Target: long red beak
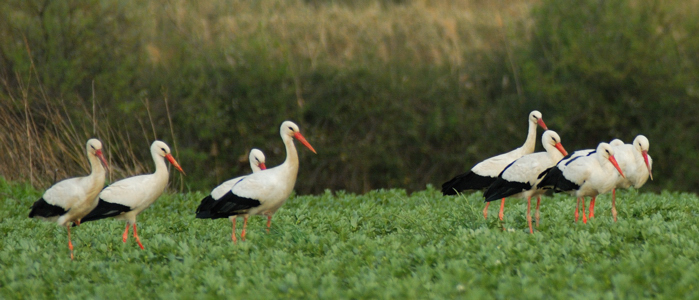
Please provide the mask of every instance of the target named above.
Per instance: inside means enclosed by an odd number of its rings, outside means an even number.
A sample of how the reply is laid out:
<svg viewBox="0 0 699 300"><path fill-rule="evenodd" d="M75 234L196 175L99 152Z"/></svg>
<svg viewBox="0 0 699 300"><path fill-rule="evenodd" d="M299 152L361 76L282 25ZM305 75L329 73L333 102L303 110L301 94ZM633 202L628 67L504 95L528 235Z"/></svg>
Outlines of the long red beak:
<svg viewBox="0 0 699 300"><path fill-rule="evenodd" d="M561 143L558 143L554 146L565 156L569 155L568 154L566 150L564 148Z"/></svg>
<svg viewBox="0 0 699 300"><path fill-rule="evenodd" d="M647 153L648 152L644 150L643 152L642 150L642 154L646 165L649 173L650 179L653 180L652 171L649 161Z"/></svg>
<svg viewBox="0 0 699 300"><path fill-rule="evenodd" d="M539 126L541 126L544 130L548 130L548 129L542 118L539 118L537 122Z"/></svg>
<svg viewBox="0 0 699 300"><path fill-rule="evenodd" d="M109 168L106 160L101 149L99 149L95 151L95 155L99 158L100 158L101 162L107 171L109 171Z"/></svg>
<svg viewBox="0 0 699 300"><path fill-rule="evenodd" d="M263 163L259 163L259 165L258 165L261 170L266 170L266 165Z"/></svg>
<svg viewBox="0 0 699 300"><path fill-rule="evenodd" d="M317 154L317 153L307 140L306 140L300 132L295 132L294 134L294 138L295 138L308 148L314 153Z"/></svg>
<svg viewBox="0 0 699 300"><path fill-rule="evenodd" d="M625 176L622 171L616 160L614 156L613 155L609 157L609 161L613 164L618 171L620 175L624 178L625 178Z"/></svg>
<svg viewBox="0 0 699 300"><path fill-rule="evenodd" d="M186 175L186 174L183 170L178 163L170 153L169 153L165 155L165 158L179 171L183 174Z"/></svg>

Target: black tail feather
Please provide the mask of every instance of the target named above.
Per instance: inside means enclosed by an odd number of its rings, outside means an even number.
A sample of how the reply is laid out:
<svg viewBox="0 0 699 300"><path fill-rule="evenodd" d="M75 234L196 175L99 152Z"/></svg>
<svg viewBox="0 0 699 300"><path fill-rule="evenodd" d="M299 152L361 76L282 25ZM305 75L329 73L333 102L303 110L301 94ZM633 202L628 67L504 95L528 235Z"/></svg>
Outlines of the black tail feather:
<svg viewBox="0 0 699 300"><path fill-rule="evenodd" d="M125 205L104 201L103 199L99 199L98 204L90 213L81 219L81 222L85 222L97 220L115 216L119 215L123 213L128 212L132 210L131 208Z"/></svg>
<svg viewBox="0 0 699 300"><path fill-rule="evenodd" d="M546 171L543 178L536 187L547 189L554 189L555 192L566 192L578 190L581 186L567 179L563 174L560 168L556 167L552 167Z"/></svg>
<svg viewBox="0 0 699 300"><path fill-rule="evenodd" d="M261 205L260 201L248 198L237 196L230 191L216 201L209 195L203 199L196 211L196 218L209 219L227 218L234 215L243 214L249 209Z"/></svg>
<svg viewBox="0 0 699 300"><path fill-rule="evenodd" d="M558 181L563 177L562 171L556 166L547 169L539 175L539 178L542 178L537 185L538 188L543 189L555 189Z"/></svg>
<svg viewBox="0 0 699 300"><path fill-rule="evenodd" d="M62 208L62 207L50 204L41 198L32 204L31 210L28 216L29 218L38 217L48 218L50 217L61 216L69 211Z"/></svg>
<svg viewBox="0 0 699 300"><path fill-rule="evenodd" d="M458 175L452 179L442 184L442 191L443 195L455 195L459 192L467 190L479 190L487 188L490 185L496 180L496 177L491 177L478 175L471 171Z"/></svg>
<svg viewBox="0 0 699 300"><path fill-rule="evenodd" d="M526 183L510 181L505 180L501 178L497 178L484 194L485 201L488 202L500 199L514 195L523 191L531 189L532 187L530 184Z"/></svg>

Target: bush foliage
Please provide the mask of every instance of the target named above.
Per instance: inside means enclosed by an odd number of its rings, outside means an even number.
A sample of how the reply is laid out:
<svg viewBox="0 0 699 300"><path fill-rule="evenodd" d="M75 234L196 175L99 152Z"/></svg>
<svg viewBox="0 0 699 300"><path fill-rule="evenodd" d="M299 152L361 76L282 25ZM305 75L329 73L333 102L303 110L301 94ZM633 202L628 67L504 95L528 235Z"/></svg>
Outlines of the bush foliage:
<svg viewBox="0 0 699 300"><path fill-rule="evenodd" d="M285 152L278 136L278 125L287 118L295 121L320 154L301 151L301 168L297 191L317 193L327 188L362 192L377 188L399 187L417 191L429 183L438 184L467 169L480 160L519 146L524 140L527 113L539 108L550 128L558 131L568 149L592 148L600 141L618 137L629 143L639 132L650 138L656 181L649 184L651 189L667 188L697 191L699 171L695 170L697 135L699 41L691 35L697 31L697 0L669 3L658 1L580 1L574 4L526 0L497 3L478 1L174 1L7 1L0 3L0 108L17 121L5 124L1 131L23 131L27 119L40 128L33 137L56 132L57 122L88 126L97 119L99 130L77 130L111 141L100 132L126 136L118 147L105 146L133 153L132 161L118 160L124 169L136 171L134 160L150 166L147 147L155 137L177 146L176 156L189 175L182 183L189 189L208 190L225 179L247 172L247 151L254 146L265 151L270 166L282 162ZM33 165L34 172L1 170L7 178L16 179L54 174ZM65 105L61 120L40 118L45 112ZM95 103L95 115L70 107L88 107ZM22 138L22 134L2 135L3 142Z"/></svg>

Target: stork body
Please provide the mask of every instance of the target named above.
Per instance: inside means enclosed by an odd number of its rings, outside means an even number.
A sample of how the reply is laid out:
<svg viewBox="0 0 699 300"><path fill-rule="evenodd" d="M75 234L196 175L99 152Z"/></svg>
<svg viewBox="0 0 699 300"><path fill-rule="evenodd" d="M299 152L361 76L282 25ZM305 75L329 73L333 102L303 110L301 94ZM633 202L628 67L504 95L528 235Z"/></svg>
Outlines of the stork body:
<svg viewBox="0 0 699 300"><path fill-rule="evenodd" d="M542 174L543 178L537 185L540 188L552 188L557 192L567 192L575 195L578 201L578 207L581 199L583 203L583 222L586 223L587 219L585 215L585 197L595 197L600 194L608 192L615 186L618 176L624 176L614 156L614 150L608 143L600 143L592 155L578 157L548 169ZM576 206L575 218L577 222L578 217L578 208Z"/></svg>
<svg viewBox="0 0 699 300"><path fill-rule="evenodd" d="M527 210L527 217L530 233L533 233L530 210L531 202L531 198L537 196L537 208L536 217L538 226L540 197L546 190L535 187L540 179L538 175L548 168L553 166L564 157L567 153L561 144L559 135L553 131L549 130L542 135L542 143L546 151L526 155L516 160L504 169L500 175L484 194L486 202L507 197L521 197L527 199L528 203Z"/></svg>
<svg viewBox="0 0 699 300"><path fill-rule="evenodd" d="M151 146L150 149L155 165L155 172L151 174L140 175L131 177L117 181L107 187L99 193L99 201L97 205L83 220L84 222L97 220L112 217L126 222L126 228L122 237L124 244L127 240L129 227L133 225L133 235L141 249L144 249L137 232L136 219L137 215L154 203L157 198L162 194L168 184L169 174L165 160L167 159L176 169L184 174L184 172L176 160L172 157L170 149L164 142L156 140Z"/></svg>
<svg viewBox="0 0 699 300"><path fill-rule="evenodd" d="M250 165L253 173L266 169L266 164L265 166L266 159L262 151L258 149L254 148L250 151L249 158ZM222 183L214 189L212 191L210 195L214 199L219 199L228 192L236 183L247 175L228 180Z"/></svg>
<svg viewBox="0 0 699 300"><path fill-rule="evenodd" d="M70 251L71 259L73 259L73 247L70 236L71 236L70 229L71 223L80 224L82 218L86 216L93 208L97 206L97 195L104 186L107 164L102 152L102 143L96 139L91 139L87 141L86 148L87 155L91 168L91 172L88 176L72 178L60 181L48 189L39 200L34 203L28 217L38 218L50 221L55 222L60 226L65 226L68 233L68 242Z"/></svg>

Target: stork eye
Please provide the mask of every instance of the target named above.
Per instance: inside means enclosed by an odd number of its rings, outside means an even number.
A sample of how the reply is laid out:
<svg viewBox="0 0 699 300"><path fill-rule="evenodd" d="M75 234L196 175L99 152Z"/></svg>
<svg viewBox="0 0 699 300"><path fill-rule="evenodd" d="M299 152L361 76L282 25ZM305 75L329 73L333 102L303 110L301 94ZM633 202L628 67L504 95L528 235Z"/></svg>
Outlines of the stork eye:
<svg viewBox="0 0 699 300"><path fill-rule="evenodd" d="M166 149L165 148L161 148L162 151L166 153L167 153Z"/></svg>
<svg viewBox="0 0 699 300"><path fill-rule="evenodd" d="M91 147L93 150L97 150L96 149L92 144Z"/></svg>
<svg viewBox="0 0 699 300"><path fill-rule="evenodd" d="M291 127L287 127L293 132L295 130Z"/></svg>

